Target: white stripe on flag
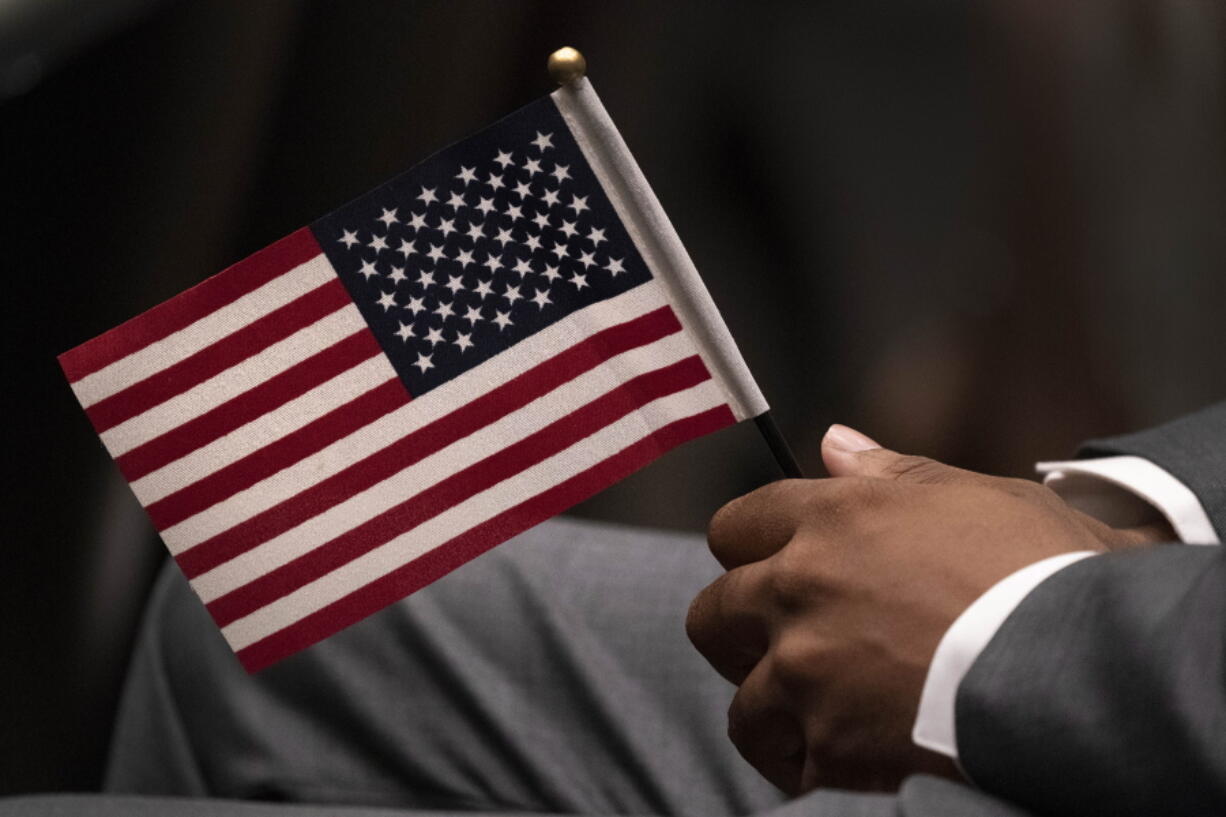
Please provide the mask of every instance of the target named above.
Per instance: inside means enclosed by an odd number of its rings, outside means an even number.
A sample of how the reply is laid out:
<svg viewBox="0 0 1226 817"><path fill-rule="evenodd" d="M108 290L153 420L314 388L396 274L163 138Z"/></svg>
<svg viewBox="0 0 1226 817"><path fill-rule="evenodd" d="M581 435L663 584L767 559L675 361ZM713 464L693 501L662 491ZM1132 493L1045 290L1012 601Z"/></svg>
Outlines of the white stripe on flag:
<svg viewBox="0 0 1226 817"><path fill-rule="evenodd" d="M74 392L84 408L88 407L182 360L335 278L336 274L325 257L321 254L176 332L112 363L72 384Z"/></svg>
<svg viewBox="0 0 1226 817"><path fill-rule="evenodd" d="M358 331L369 331L357 307L350 302L321 319L197 385L104 432L100 436L112 456L116 458L239 395L253 385L259 385L306 358Z"/></svg>
<svg viewBox="0 0 1226 817"><path fill-rule="evenodd" d="M345 596L504 511L597 464L670 423L726 403L720 388L710 379L691 388L663 397L603 428L583 440L500 483L452 507L406 533L226 626L222 631L233 650L238 651Z"/></svg>
<svg viewBox="0 0 1226 817"><path fill-rule="evenodd" d="M398 377L386 356L379 354L345 371L313 389L177 460L131 483L131 487L142 504L147 506L223 468L296 430L361 395Z"/></svg>
<svg viewBox="0 0 1226 817"><path fill-rule="evenodd" d="M615 389L639 375L659 369L698 353L690 339L680 331L646 346L635 348L615 357L447 447L415 463L370 488L324 510L320 514L201 575L191 582L199 595L207 603L352 530L372 518L432 487L436 483L510 446L582 406Z"/></svg>
<svg viewBox="0 0 1226 817"><path fill-rule="evenodd" d="M392 442L470 402L492 389L598 332L668 305L655 281L649 281L613 298L593 304L526 338L511 349L488 360L318 452L187 519L160 532L171 554L178 554L274 506L384 448Z"/></svg>

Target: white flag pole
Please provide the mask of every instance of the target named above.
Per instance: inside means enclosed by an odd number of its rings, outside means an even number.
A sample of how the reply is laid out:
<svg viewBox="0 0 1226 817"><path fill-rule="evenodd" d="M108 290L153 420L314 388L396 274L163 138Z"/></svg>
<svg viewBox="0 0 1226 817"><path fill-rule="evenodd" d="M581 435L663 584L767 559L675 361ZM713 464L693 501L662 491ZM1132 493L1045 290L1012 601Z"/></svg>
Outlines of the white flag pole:
<svg viewBox="0 0 1226 817"><path fill-rule="evenodd" d="M786 477L803 478L803 473L772 417L767 404L678 235L586 77L586 59L574 48L566 47L551 53L547 64L551 76L561 87L551 96L649 268L669 294L679 319L696 342L704 361L720 385L737 420L753 419Z"/></svg>

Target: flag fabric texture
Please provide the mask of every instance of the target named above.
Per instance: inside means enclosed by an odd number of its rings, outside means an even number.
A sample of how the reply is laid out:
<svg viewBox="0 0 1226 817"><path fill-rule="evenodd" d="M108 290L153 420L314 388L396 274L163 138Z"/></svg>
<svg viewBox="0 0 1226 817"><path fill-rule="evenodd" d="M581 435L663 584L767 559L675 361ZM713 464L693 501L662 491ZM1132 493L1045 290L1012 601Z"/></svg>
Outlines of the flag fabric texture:
<svg viewBox="0 0 1226 817"><path fill-rule="evenodd" d="M339 210L59 358L74 393L172 554L247 671L255 672L400 599L499 543L594 494L683 442L762 413L768 408L666 216L586 79L577 81L441 152Z"/></svg>

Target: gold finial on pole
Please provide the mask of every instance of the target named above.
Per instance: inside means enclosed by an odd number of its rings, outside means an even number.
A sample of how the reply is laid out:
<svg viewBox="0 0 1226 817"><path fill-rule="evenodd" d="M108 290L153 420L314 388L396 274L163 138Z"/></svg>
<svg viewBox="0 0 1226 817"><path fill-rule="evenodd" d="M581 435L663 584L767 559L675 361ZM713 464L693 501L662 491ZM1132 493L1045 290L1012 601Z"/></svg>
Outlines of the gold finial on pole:
<svg viewBox="0 0 1226 817"><path fill-rule="evenodd" d="M559 85L563 85L583 77L586 71L586 61L583 55L577 50L571 47L564 47L555 51L549 56L547 65L550 75Z"/></svg>

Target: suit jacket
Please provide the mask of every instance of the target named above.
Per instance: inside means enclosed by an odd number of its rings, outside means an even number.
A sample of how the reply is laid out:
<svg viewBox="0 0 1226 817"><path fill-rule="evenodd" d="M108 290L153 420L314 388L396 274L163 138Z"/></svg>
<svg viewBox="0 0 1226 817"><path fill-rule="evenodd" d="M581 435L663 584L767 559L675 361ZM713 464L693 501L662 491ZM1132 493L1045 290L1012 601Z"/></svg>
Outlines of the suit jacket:
<svg viewBox="0 0 1226 817"><path fill-rule="evenodd" d="M1043 583L1013 612L965 677L955 704L962 765L979 787L1044 815L1226 815L1226 553L1220 547L1172 546L1109 554L1075 563ZM1086 444L1082 455L1136 454L1155 462L1193 489L1218 532L1226 530L1226 407L1224 403L1150 431Z"/></svg>
<svg viewBox="0 0 1226 817"><path fill-rule="evenodd" d="M758 812L775 817L1026 817L1226 814L1226 559L1221 548L1173 545L1104 555L1076 563L1043 582L1010 615L961 683L956 708L960 761L977 787L921 776L909 778L896 796L850 794L823 790ZM275 681L298 676L271 674L271 687L233 686L234 664L216 657L226 649L173 569L153 602L120 719L110 777L113 791L161 795L236 796L235 791L195 784L174 785L170 768L208 769L215 782L244 762L208 745L229 729L245 729L244 739L292 734L265 724L276 712ZM1226 530L1226 445L1226 404L1144 433L1088 443L1084 455L1138 454L1162 466L1194 490L1218 531ZM330 806L237 804L225 801L139 800L123 797L0 799L0 815L112 814L265 815L368 814ZM555 523L525 536L513 567L532 555L533 537L594 538L593 543L622 555L635 548L672 558L693 549L663 546L646 534ZM337 636L335 647L354 646L346 660L373 654L380 661L400 660L403 645L380 654L378 644L401 633L394 613ZM301 672L306 684L340 700L356 701L345 675ZM193 733L184 728L202 705L226 707L224 718L206 715ZM418 660L387 674L394 696ZM519 595L538 607L549 597L543 584ZM327 663L326 650L297 659ZM677 684L691 690L701 686L701 675ZM156 772L157 786L138 783L146 772ZM310 799L308 790L281 793L291 799ZM351 725L355 717L351 703L339 721ZM303 752L312 751L311 731L303 731ZM477 560L492 570L501 556ZM306 694L291 683L291 703ZM555 559L555 550L541 549L540 559ZM697 791L681 800L693 810ZM464 574L481 584L478 567ZM251 719L240 717L249 702Z"/></svg>

